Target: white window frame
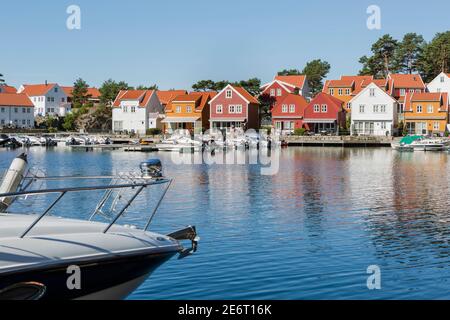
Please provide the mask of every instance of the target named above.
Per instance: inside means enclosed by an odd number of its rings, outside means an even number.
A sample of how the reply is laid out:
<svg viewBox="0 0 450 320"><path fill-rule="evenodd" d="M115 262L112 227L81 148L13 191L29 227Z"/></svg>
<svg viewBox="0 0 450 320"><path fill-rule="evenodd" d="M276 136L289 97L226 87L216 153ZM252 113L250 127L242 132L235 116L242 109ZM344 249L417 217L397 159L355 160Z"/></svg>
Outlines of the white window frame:
<svg viewBox="0 0 450 320"><path fill-rule="evenodd" d="M230 114L234 114L235 112L235 105L229 105L228 108L228 113Z"/></svg>
<svg viewBox="0 0 450 320"><path fill-rule="evenodd" d="M232 91L233 90L230 89L226 90L226 97L227 99L231 99L233 96Z"/></svg>
<svg viewBox="0 0 450 320"><path fill-rule="evenodd" d="M375 97L375 88L370 88L370 94L369 92L370 97Z"/></svg>
<svg viewBox="0 0 450 320"><path fill-rule="evenodd" d="M331 88L330 87L329 92L330 95L334 95L334 90L335 89Z"/></svg>
<svg viewBox="0 0 450 320"><path fill-rule="evenodd" d="M275 97L276 93L275 89L270 89L270 96Z"/></svg>
<svg viewBox="0 0 450 320"><path fill-rule="evenodd" d="M346 91L346 95L351 95L351 92L350 88L347 88Z"/></svg>
<svg viewBox="0 0 450 320"><path fill-rule="evenodd" d="M289 107L289 113L295 113L295 104L290 104Z"/></svg>
<svg viewBox="0 0 450 320"><path fill-rule="evenodd" d="M343 90L344 89L340 88L338 90L338 95L341 96L343 95Z"/></svg>
<svg viewBox="0 0 450 320"><path fill-rule="evenodd" d="M417 105L416 108L416 112L418 113L422 113L423 111L422 105Z"/></svg>
<svg viewBox="0 0 450 320"><path fill-rule="evenodd" d="M286 104L282 104L282 113L287 113L288 111L288 105Z"/></svg>
<svg viewBox="0 0 450 320"><path fill-rule="evenodd" d="M365 113L365 105L363 104L361 105L359 105L359 113Z"/></svg>
<svg viewBox="0 0 450 320"><path fill-rule="evenodd" d="M406 94L406 89L400 89L400 96L405 96Z"/></svg>
<svg viewBox="0 0 450 320"><path fill-rule="evenodd" d="M180 106L176 106L176 108L175 112L177 113L181 113L182 111L182 107Z"/></svg>
<svg viewBox="0 0 450 320"><path fill-rule="evenodd" d="M434 122L433 123L433 130L439 130L439 125L441 124L437 121L436 121Z"/></svg>
<svg viewBox="0 0 450 320"><path fill-rule="evenodd" d="M235 113L240 113L238 114L242 113L242 105L235 105Z"/></svg>
<svg viewBox="0 0 450 320"><path fill-rule="evenodd" d="M279 87L277 90L277 95L278 97L282 96L282 91Z"/></svg>
<svg viewBox="0 0 450 320"><path fill-rule="evenodd" d="M323 113L327 113L328 109L327 105L326 104L322 104L321 107L321 112Z"/></svg>
<svg viewBox="0 0 450 320"><path fill-rule="evenodd" d="M434 111L434 106L432 105L428 105L427 108L427 113L433 113Z"/></svg>
<svg viewBox="0 0 450 320"><path fill-rule="evenodd" d="M216 105L216 113L218 114L222 114L223 112L223 105Z"/></svg>
<svg viewBox="0 0 450 320"><path fill-rule="evenodd" d="M314 106L314 113L320 113L320 105L316 104Z"/></svg>

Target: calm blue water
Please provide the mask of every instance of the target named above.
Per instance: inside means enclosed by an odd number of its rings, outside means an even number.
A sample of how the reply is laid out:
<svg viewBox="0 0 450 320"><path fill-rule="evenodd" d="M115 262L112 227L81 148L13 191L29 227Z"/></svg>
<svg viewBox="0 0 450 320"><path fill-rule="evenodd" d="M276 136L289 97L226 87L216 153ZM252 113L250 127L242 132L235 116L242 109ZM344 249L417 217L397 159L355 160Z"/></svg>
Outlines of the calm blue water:
<svg viewBox="0 0 450 320"><path fill-rule="evenodd" d="M167 233L189 224L195 224L202 238L198 253L183 260L173 259L156 271L130 298L135 299L429 299L450 299L448 291L450 277L449 156L444 153L397 153L388 149L293 148L282 151L279 175L262 176L258 166L235 165L227 166L188 165L178 166L170 162L170 154L148 154L119 152L73 152L65 148L58 148L51 151L37 148L30 150L30 162L46 170L49 175L68 174L110 174L119 171L135 169L141 160L156 156L164 162L166 174L176 179L153 224L153 231ZM82 217L96 205L89 194L81 198L68 198L69 207L57 211L59 215ZM157 190L140 199L124 220L137 224L142 224L143 216L132 212L144 209L150 213ZM382 273L382 290L369 292L366 285L368 265L379 265ZM0 149L0 168L4 170L17 153ZM46 200L36 200L29 209L34 210L43 206Z"/></svg>

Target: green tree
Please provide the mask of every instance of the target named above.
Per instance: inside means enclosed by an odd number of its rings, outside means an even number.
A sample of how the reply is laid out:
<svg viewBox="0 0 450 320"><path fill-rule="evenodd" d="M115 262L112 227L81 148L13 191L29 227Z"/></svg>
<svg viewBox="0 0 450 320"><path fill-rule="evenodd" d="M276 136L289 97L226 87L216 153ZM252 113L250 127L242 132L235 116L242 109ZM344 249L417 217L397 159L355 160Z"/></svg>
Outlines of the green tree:
<svg viewBox="0 0 450 320"><path fill-rule="evenodd" d="M283 76L296 75L300 75L302 74L300 70L296 69L285 69L283 70L278 72L278 76Z"/></svg>
<svg viewBox="0 0 450 320"><path fill-rule="evenodd" d="M155 84L151 86L138 85L140 86L136 87L136 90L157 90L159 89L157 85Z"/></svg>
<svg viewBox="0 0 450 320"><path fill-rule="evenodd" d="M395 59L396 69L400 72L411 74L418 71L419 63L426 43L424 40L423 36L419 35L415 33L407 33L399 44L395 53Z"/></svg>
<svg viewBox="0 0 450 320"><path fill-rule="evenodd" d="M75 122L77 118L77 113L78 112L74 111L65 116L63 125L61 126L67 131L72 131L76 129L75 124Z"/></svg>
<svg viewBox="0 0 450 320"><path fill-rule="evenodd" d="M112 105L113 102L116 98L120 90L131 90L132 88L127 83L123 81L117 82L111 79L107 79L109 80L104 81L102 85L99 89L100 93L101 93L100 102L106 105Z"/></svg>
<svg viewBox="0 0 450 320"><path fill-rule="evenodd" d="M261 93L260 86L261 88L261 80L257 78L253 78L246 80L242 80L233 84L233 85L241 87L248 91L251 94L256 97L257 96Z"/></svg>
<svg viewBox="0 0 450 320"><path fill-rule="evenodd" d="M323 81L329 72L331 68L330 64L326 61L322 61L321 59L316 59L308 62L300 74L306 75L309 87L313 96L320 92L323 87Z"/></svg>
<svg viewBox="0 0 450 320"><path fill-rule="evenodd" d="M386 34L381 37L373 44L371 48L372 54L370 57L364 56L360 58L359 62L364 65L362 69L361 68L360 74L365 75L372 75L378 78L386 77L391 72L398 72L395 57L396 51L399 45L398 41L392 38L390 35Z"/></svg>
<svg viewBox="0 0 450 320"><path fill-rule="evenodd" d="M199 81L193 85L192 86L193 90L197 92L199 92L212 91L216 89L216 84L214 81L210 80L201 80Z"/></svg>
<svg viewBox="0 0 450 320"><path fill-rule="evenodd" d="M83 79L80 78L75 81L72 92L74 106L82 106L86 104L88 100L91 96L92 95L88 94L88 90L89 86Z"/></svg>
<svg viewBox="0 0 450 320"><path fill-rule="evenodd" d="M269 94L265 93L258 96L258 99L260 103L260 105L261 119L266 120L270 120L271 118L271 111L274 106L276 102L276 97L270 96Z"/></svg>
<svg viewBox="0 0 450 320"><path fill-rule="evenodd" d="M5 81L3 77L4 77L3 74L0 73L0 85L5 84Z"/></svg>
<svg viewBox="0 0 450 320"><path fill-rule="evenodd" d="M443 72L447 73L450 72L450 30L442 33L437 33L430 43L427 44L423 50L419 63L419 71L423 78L425 82L428 82L435 78L439 73Z"/></svg>

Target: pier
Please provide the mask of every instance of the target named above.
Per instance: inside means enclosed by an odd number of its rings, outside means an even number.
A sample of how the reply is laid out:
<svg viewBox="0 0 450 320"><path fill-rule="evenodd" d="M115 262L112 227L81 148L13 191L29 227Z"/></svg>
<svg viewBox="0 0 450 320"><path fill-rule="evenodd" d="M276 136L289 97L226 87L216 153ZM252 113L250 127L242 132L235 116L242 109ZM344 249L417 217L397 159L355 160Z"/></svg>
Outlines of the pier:
<svg viewBox="0 0 450 320"><path fill-rule="evenodd" d="M391 147L391 145L394 141L394 138L390 137L359 136L287 136L282 138L282 140L286 141L289 147L290 146L317 147Z"/></svg>

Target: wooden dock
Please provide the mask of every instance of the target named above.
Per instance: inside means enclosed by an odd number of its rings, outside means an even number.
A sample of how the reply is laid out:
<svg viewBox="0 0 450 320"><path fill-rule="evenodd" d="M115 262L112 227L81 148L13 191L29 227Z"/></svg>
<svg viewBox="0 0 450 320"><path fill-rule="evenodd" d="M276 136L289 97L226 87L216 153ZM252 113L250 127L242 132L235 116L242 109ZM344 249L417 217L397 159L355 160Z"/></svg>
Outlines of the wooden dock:
<svg viewBox="0 0 450 320"><path fill-rule="evenodd" d="M142 145L120 144L113 144L103 145L99 144L101 145L75 145L69 146L74 150L82 150L89 151L98 150L103 151L122 150L126 152L154 152L159 150L153 145Z"/></svg>
<svg viewBox="0 0 450 320"><path fill-rule="evenodd" d="M392 137L383 137L361 136L288 136L283 138L288 144L288 146L321 147L390 147L394 140Z"/></svg>

